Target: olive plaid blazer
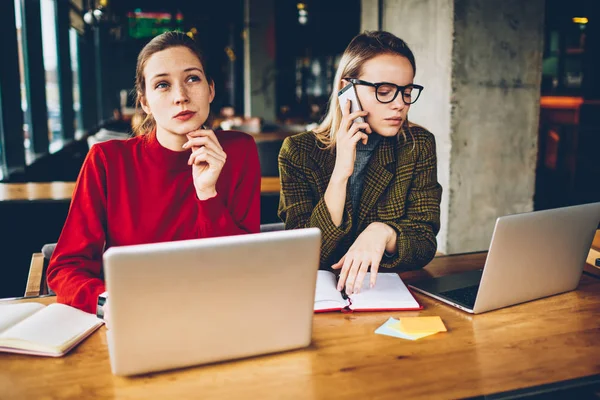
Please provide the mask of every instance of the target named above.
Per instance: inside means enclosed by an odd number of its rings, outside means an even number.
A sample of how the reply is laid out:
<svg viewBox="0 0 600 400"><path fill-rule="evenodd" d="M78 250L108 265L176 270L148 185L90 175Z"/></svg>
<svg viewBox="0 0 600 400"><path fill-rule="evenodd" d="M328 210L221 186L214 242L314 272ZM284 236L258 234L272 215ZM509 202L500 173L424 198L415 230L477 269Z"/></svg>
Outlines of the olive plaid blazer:
<svg viewBox="0 0 600 400"><path fill-rule="evenodd" d="M381 268L414 269L423 267L434 257L437 246L436 238L440 225L440 205L442 189L437 180L437 162L434 136L422 127L415 126L406 131L407 138L385 137L373 153L366 170L363 191L356 220L353 220L352 204L348 192L341 225L335 227L323 198L335 164L335 151L321 149L313 131L305 132L285 139L279 154L279 164L281 187L278 215L284 221L286 229L317 227L322 230L321 259L320 268L328 269L345 254L361 232L372 222L384 222L397 231L397 253L392 257L384 256L380 264Z"/></svg>

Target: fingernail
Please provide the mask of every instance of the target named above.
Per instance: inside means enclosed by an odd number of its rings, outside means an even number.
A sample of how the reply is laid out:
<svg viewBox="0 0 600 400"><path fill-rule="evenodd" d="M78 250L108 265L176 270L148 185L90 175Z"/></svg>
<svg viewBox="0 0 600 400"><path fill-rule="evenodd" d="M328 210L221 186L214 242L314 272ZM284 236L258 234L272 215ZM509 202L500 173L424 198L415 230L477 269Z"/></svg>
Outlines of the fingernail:
<svg viewBox="0 0 600 400"><path fill-rule="evenodd" d="M182 148L184 148L184 149L188 147L189 147L189 142L187 142L183 144Z"/></svg>

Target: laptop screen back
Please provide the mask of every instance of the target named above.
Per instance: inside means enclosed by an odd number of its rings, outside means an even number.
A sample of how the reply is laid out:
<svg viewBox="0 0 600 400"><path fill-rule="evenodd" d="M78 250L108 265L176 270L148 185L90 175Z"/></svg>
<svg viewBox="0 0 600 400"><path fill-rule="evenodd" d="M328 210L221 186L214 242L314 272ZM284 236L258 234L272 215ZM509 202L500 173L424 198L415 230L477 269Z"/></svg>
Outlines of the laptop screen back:
<svg viewBox="0 0 600 400"><path fill-rule="evenodd" d="M600 217L600 203L582 205L513 215L498 218L492 239L474 309L475 313L499 308L572 290L577 287Z"/></svg>
<svg viewBox="0 0 600 400"><path fill-rule="evenodd" d="M314 297L320 249L320 231L315 228L298 230L110 248L104 255L104 265L110 309L109 349L113 374L129 375L251 356L308 346L311 337Z"/></svg>

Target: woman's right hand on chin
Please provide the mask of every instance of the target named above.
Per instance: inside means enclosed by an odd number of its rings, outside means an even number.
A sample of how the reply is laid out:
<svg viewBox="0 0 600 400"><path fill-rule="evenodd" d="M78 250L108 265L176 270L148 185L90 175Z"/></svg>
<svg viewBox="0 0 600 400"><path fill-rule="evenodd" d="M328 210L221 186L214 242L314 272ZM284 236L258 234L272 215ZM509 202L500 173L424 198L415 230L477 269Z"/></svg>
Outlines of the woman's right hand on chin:
<svg viewBox="0 0 600 400"><path fill-rule="evenodd" d="M333 174L345 179L349 178L353 172L356 155L356 146L358 142L362 140L365 145L368 139L366 132L370 134L372 131L368 123L364 122L362 123L354 122L357 117L366 117L369 113L365 111L358 111L350 114L351 104L350 100L341 106L343 117L340 126L336 134L336 161Z"/></svg>
<svg viewBox="0 0 600 400"><path fill-rule="evenodd" d="M217 195L216 184L219 177L225 164L227 156L213 130L207 129L200 129L187 134L188 142L184 143L184 148L191 148L192 152L187 163L192 166L193 181L198 199L205 200L213 197Z"/></svg>

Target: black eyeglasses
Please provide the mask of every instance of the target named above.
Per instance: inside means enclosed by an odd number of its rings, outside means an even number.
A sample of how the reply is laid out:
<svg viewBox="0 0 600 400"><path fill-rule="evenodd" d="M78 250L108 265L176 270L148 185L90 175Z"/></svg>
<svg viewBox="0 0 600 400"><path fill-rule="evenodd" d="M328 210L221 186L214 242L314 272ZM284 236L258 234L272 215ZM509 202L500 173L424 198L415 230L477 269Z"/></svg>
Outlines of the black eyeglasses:
<svg viewBox="0 0 600 400"><path fill-rule="evenodd" d="M391 83L386 82L374 83L352 78L343 78L346 80L356 85L361 85L373 87L375 88L376 99L381 103L386 104L395 100L399 92L402 92L402 100L407 105L414 104L419 97L424 87L420 85L410 84L405 86L401 86Z"/></svg>

